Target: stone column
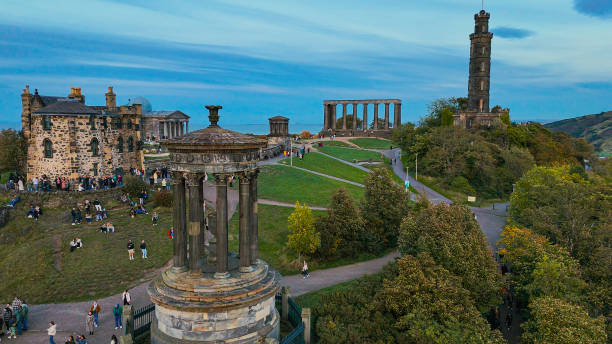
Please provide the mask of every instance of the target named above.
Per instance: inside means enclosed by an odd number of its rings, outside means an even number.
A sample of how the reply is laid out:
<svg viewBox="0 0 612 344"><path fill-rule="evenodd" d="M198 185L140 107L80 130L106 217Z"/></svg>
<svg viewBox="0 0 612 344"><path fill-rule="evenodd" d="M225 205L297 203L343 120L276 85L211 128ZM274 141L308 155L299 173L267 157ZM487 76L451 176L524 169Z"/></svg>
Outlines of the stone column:
<svg viewBox="0 0 612 344"><path fill-rule="evenodd" d="M256 265L258 257L258 207L257 198L258 200L257 191L257 178L259 171L257 168L255 171L251 172L250 177L249 193L250 197L251 207L251 211L250 213L251 217L250 226L251 226L249 235L250 241L250 253L251 265Z"/></svg>
<svg viewBox="0 0 612 344"><path fill-rule="evenodd" d="M179 134L181 137L184 133L183 126L183 122L181 121L177 124L179 124Z"/></svg>
<svg viewBox="0 0 612 344"><path fill-rule="evenodd" d="M174 188L173 193L174 197L173 216L173 225L175 233L174 242L174 246L173 269L185 272L187 263L187 239L186 227L185 188L185 181L183 178L182 173L177 172L173 172L173 186Z"/></svg>
<svg viewBox="0 0 612 344"><path fill-rule="evenodd" d="M379 105L378 103L374 103L374 130L377 130L378 128L378 109Z"/></svg>
<svg viewBox="0 0 612 344"><path fill-rule="evenodd" d="M384 129L389 129L389 103L385 103L385 114L384 125Z"/></svg>
<svg viewBox="0 0 612 344"><path fill-rule="evenodd" d="M165 122L161 122L161 124L163 127L163 137L166 138L168 137L167 126L167 122L163 121Z"/></svg>
<svg viewBox="0 0 612 344"><path fill-rule="evenodd" d="M206 228L207 218L206 214L204 210L204 201L205 203L204 190L205 182L204 177L199 178L198 195L198 202L199 206L198 208L200 223L200 231L199 242L201 258L207 250L206 231L205 233Z"/></svg>
<svg viewBox="0 0 612 344"><path fill-rule="evenodd" d="M362 129L364 132L368 130L368 119L367 115L368 105L366 102L364 105L363 103L363 114Z"/></svg>
<svg viewBox="0 0 612 344"><path fill-rule="evenodd" d="M186 180L189 191L189 221L188 225L189 243L189 269L191 274L201 274L202 272L200 261L200 229L202 208L200 201L200 194L199 190L200 184L200 179L197 173L190 173L186 175Z"/></svg>
<svg viewBox="0 0 612 344"><path fill-rule="evenodd" d="M330 111L328 104L324 104L324 125L323 129L324 131L328 129L328 125L329 109Z"/></svg>
<svg viewBox="0 0 612 344"><path fill-rule="evenodd" d="M228 222L227 217L228 213L227 196L227 185L229 176L226 174L215 174L216 190L216 199L217 203L216 216L217 225L216 236L217 243L216 250L216 272L214 276L216 278L225 278L229 277L228 266Z"/></svg>
<svg viewBox="0 0 612 344"><path fill-rule="evenodd" d="M332 109L332 128L335 132L336 128L337 116L336 117L337 108L337 104L333 104Z"/></svg>
<svg viewBox="0 0 612 344"><path fill-rule="evenodd" d="M250 221L251 223L250 214L250 210L251 204L249 195L250 187L248 172L244 172L239 175L239 248L240 272L252 272L250 254L250 240L249 236L251 230Z"/></svg>
<svg viewBox="0 0 612 344"><path fill-rule="evenodd" d="M353 131L355 131L357 127L357 103L354 103L353 106L353 118L352 127Z"/></svg>
<svg viewBox="0 0 612 344"><path fill-rule="evenodd" d="M394 103L394 121L393 126L394 128L398 128L401 123L401 103L397 102L399 103Z"/></svg>
<svg viewBox="0 0 612 344"><path fill-rule="evenodd" d="M342 129L345 130L347 129L346 122L346 118L347 114L346 112L347 104L342 104L342 111L343 121L343 125Z"/></svg>
<svg viewBox="0 0 612 344"><path fill-rule="evenodd" d="M185 123L185 132L188 133L189 133L188 126L188 122L189 124L188 119Z"/></svg>

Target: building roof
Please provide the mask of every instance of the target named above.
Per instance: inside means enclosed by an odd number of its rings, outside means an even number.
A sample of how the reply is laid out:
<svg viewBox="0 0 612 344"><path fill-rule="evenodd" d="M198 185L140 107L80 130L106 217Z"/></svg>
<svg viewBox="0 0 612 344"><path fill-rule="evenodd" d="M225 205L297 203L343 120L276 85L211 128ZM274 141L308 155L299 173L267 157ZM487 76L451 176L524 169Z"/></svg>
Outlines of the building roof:
<svg viewBox="0 0 612 344"><path fill-rule="evenodd" d="M154 116L165 117L186 118L190 118L190 117L179 110L171 110L169 111L163 110L159 111L152 111L144 113L143 112L143 116Z"/></svg>
<svg viewBox="0 0 612 344"><path fill-rule="evenodd" d="M287 120L288 122L289 118L278 115L270 118L268 119L270 120Z"/></svg>
<svg viewBox="0 0 612 344"><path fill-rule="evenodd" d="M146 112L151 112L152 110L152 105L149 100L144 97L140 96L138 96L134 98L129 100L128 105L130 105L141 104L143 113Z"/></svg>
<svg viewBox="0 0 612 344"><path fill-rule="evenodd" d="M64 98L65 97L49 96L40 96L45 106L55 103L60 99Z"/></svg>
<svg viewBox="0 0 612 344"><path fill-rule="evenodd" d="M74 115L83 114L99 114L100 111L90 107L86 106L79 102L70 100L59 100L44 107L35 112L37 114L76 114Z"/></svg>

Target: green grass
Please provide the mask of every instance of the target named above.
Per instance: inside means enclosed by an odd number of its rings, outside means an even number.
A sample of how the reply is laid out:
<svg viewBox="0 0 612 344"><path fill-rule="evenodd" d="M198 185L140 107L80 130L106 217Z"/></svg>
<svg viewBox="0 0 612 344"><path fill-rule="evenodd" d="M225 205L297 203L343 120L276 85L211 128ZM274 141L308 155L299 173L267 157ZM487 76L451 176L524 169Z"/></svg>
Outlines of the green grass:
<svg viewBox="0 0 612 344"><path fill-rule="evenodd" d="M304 171L281 165L269 165L261 167L261 173L258 178L258 194L259 198L294 204L297 200L310 206L321 206L325 207L329 205L331 196L337 189L341 187L345 189L357 200L362 199L364 194L363 188Z"/></svg>
<svg viewBox="0 0 612 344"><path fill-rule="evenodd" d="M358 161L383 161L383 154L373 151L350 148L337 147L329 146L324 146L322 147L316 147L319 151L324 153L341 159L347 161L351 162Z"/></svg>
<svg viewBox="0 0 612 344"><path fill-rule="evenodd" d="M116 233L102 234L97 229L102 223L83 224L71 227L68 208L46 209L39 221L25 218L24 201L12 212L13 218L0 232L3 238L13 238L1 241L0 248L0 291L0 300L7 302L15 295L20 295L32 304L89 300L109 296L142 283L162 266L168 262L172 255L172 243L167 237L167 231L172 221L170 209L160 209L160 226L152 227L151 222L151 215L140 215L133 219L129 218L127 208L114 202L107 202L106 206L109 210L110 220L116 227ZM140 251L137 243L136 260L129 262L126 246L128 239L139 243L141 239L146 239L149 259L145 260L140 258ZM69 252L69 241L78 235L83 241L83 248Z"/></svg>
<svg viewBox="0 0 612 344"><path fill-rule="evenodd" d="M365 178L369 173L316 152L305 154L303 161L298 158L293 158L293 166L299 167L333 176L347 180L363 184ZM289 159L283 159L280 163L288 165L290 164Z"/></svg>
<svg viewBox="0 0 612 344"><path fill-rule="evenodd" d="M347 143L342 141L332 140L328 140L326 141L321 141L324 147L325 146L329 146L346 147L353 147ZM315 145L316 147L316 144Z"/></svg>
<svg viewBox="0 0 612 344"><path fill-rule="evenodd" d="M304 294L293 298L298 305L303 308L312 308L319 304L321 297L322 297L328 294L353 288L357 283L357 279L344 282L325 288L315 291Z"/></svg>
<svg viewBox="0 0 612 344"><path fill-rule="evenodd" d="M377 138L355 138L353 139L349 139L349 142L353 143L357 145L362 148L371 149L389 149L389 148L392 144L392 142L388 140Z"/></svg>

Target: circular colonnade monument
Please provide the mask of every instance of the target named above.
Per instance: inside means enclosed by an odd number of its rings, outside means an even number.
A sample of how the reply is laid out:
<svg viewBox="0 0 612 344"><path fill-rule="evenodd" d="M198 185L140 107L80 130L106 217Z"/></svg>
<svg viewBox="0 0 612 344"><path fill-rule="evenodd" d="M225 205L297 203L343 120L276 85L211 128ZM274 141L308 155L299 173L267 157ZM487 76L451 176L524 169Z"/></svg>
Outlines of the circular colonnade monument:
<svg viewBox="0 0 612 344"><path fill-rule="evenodd" d="M220 128L218 124L220 106L205 106L209 111L210 127L161 142L170 152L170 169L173 175L174 193L174 206L173 222L175 230L173 264L152 281L147 290L155 306L155 315L151 327L151 340L152 344L187 343L276 343L279 336L279 316L275 306L275 296L279 289L279 277L264 261L258 258L257 209L257 164L260 148L267 146L265 140ZM227 186L230 176L239 178L239 254L228 252L228 215ZM205 239L203 201L203 191L205 176L213 177L216 189L216 228L211 229L212 240ZM205 240L211 244L203 245Z"/></svg>

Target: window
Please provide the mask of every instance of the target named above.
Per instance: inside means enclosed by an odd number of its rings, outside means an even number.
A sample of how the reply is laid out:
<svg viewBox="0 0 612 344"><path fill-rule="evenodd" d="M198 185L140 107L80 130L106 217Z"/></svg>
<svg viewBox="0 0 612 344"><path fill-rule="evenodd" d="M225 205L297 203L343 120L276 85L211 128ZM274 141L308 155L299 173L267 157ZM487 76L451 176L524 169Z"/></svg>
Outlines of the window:
<svg viewBox="0 0 612 344"><path fill-rule="evenodd" d="M98 176L98 163L93 163L93 169L92 167L93 173L94 176Z"/></svg>
<svg viewBox="0 0 612 344"><path fill-rule="evenodd" d="M134 148L134 141L132 136L131 135L128 139L128 150L129 152L133 152Z"/></svg>
<svg viewBox="0 0 612 344"><path fill-rule="evenodd" d="M481 49L481 53L482 55L486 55L486 48L484 45Z"/></svg>
<svg viewBox="0 0 612 344"><path fill-rule="evenodd" d="M115 129L121 129L122 127L122 122L120 117L116 117L112 119L112 127Z"/></svg>
<svg viewBox="0 0 612 344"><path fill-rule="evenodd" d="M482 80L480 82L480 90L485 90L485 82L486 81Z"/></svg>
<svg viewBox="0 0 612 344"><path fill-rule="evenodd" d="M43 141L44 151L44 157L47 158L52 158L53 156L52 142L48 139L46 139Z"/></svg>
<svg viewBox="0 0 612 344"><path fill-rule="evenodd" d="M42 125L44 130L50 130L51 128L51 122L50 117L49 115L45 115L43 116L42 117Z"/></svg>
<svg viewBox="0 0 612 344"><path fill-rule="evenodd" d="M92 156L99 156L99 142L96 137L91 140L91 150Z"/></svg>
<svg viewBox="0 0 612 344"><path fill-rule="evenodd" d="M132 122L129 118L127 121L127 127L128 129L132 129Z"/></svg>
<svg viewBox="0 0 612 344"><path fill-rule="evenodd" d="M480 112L482 112L483 111L484 101L482 98L479 100L479 104Z"/></svg>
<svg viewBox="0 0 612 344"><path fill-rule="evenodd" d="M484 72L485 70L485 63L483 62L481 62L480 69L481 72Z"/></svg>
<svg viewBox="0 0 612 344"><path fill-rule="evenodd" d="M119 153L123 153L123 145L124 145L122 137L119 137L118 139L117 148Z"/></svg>
<svg viewBox="0 0 612 344"><path fill-rule="evenodd" d="M90 128L91 130L95 130L96 129L95 124L95 115L93 114L91 114L89 120Z"/></svg>
<svg viewBox="0 0 612 344"><path fill-rule="evenodd" d="M106 130L108 127L107 118L106 116L102 118L103 122L102 124L104 129Z"/></svg>

